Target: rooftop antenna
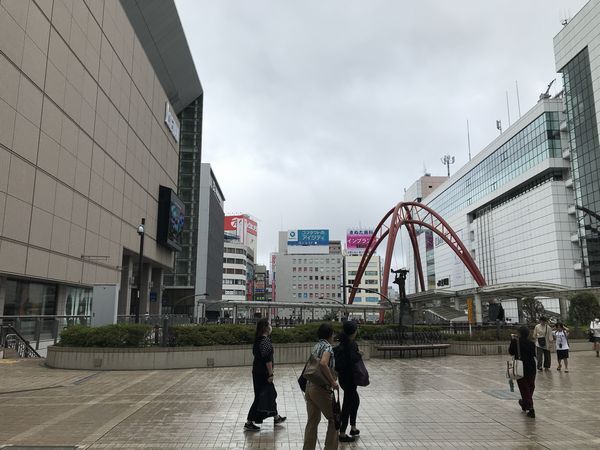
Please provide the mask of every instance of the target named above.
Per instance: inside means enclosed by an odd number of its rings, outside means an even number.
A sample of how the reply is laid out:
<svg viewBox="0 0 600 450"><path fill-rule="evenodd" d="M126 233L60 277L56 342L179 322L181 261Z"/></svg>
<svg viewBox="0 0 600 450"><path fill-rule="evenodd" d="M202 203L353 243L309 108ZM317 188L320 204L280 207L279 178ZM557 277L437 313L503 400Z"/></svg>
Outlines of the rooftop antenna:
<svg viewBox="0 0 600 450"><path fill-rule="evenodd" d="M471 149L470 134L469 121L467 118L467 132L468 144L468 148L469 162L471 159Z"/></svg>
<svg viewBox="0 0 600 450"><path fill-rule="evenodd" d="M496 120L496 127L500 132L501 135L502 133L502 124L501 120Z"/></svg>
<svg viewBox="0 0 600 450"><path fill-rule="evenodd" d="M445 155L441 158L441 162L447 167L447 172L449 178L450 176L450 165L455 163L455 156Z"/></svg>
<svg viewBox="0 0 600 450"><path fill-rule="evenodd" d="M546 99L550 99L551 97L551 95L549 93L550 90L552 85L553 85L556 80L557 79L553 79L548 85L546 91L539 96L539 101Z"/></svg>
<svg viewBox="0 0 600 450"><path fill-rule="evenodd" d="M507 106L508 122L509 128L511 124L510 113L509 100L508 89L506 92L506 102Z"/></svg>
<svg viewBox="0 0 600 450"><path fill-rule="evenodd" d="M516 90L517 102L518 108L519 118L521 118L520 99L519 94L518 83L516 79L515 81Z"/></svg>

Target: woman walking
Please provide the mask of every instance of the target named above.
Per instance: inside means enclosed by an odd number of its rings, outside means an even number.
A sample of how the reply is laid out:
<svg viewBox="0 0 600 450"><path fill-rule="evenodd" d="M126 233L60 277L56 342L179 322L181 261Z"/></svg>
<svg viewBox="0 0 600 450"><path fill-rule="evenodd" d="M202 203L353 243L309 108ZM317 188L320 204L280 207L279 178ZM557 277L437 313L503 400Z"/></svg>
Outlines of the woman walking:
<svg viewBox="0 0 600 450"><path fill-rule="evenodd" d="M334 450L338 448L338 436L336 431L332 404L333 395L333 390L340 390L334 376L335 359L332 346L334 333L331 325L324 323L318 328L318 334L319 342L313 347L312 356L319 361L319 367L322 374L328 384L324 386L314 384L309 381L306 387L305 396L308 418L305 430L303 450L314 450L316 446L318 426L320 422L322 413L326 418L328 423L324 450Z"/></svg>
<svg viewBox="0 0 600 450"><path fill-rule="evenodd" d="M257 324L253 349L254 360L253 365L252 374L254 390L254 400L250 408L244 428L245 430L254 431L258 431L261 429L255 423L261 424L266 417L274 417L274 424L279 424L285 421L287 417L283 417L278 414L276 401L277 393L273 384L274 375L273 366L273 348L270 336L272 329L267 319L260 319Z"/></svg>
<svg viewBox="0 0 600 450"><path fill-rule="evenodd" d="M517 380L518 387L522 398L518 401L522 410L527 412L527 416L535 419L535 413L532 397L535 389L536 367L536 361L535 357L536 351L536 347L533 342L529 339L529 329L525 326L519 327L519 335L511 334L511 342L508 350L510 355L519 357L523 364L523 377Z"/></svg>
<svg viewBox="0 0 600 450"><path fill-rule="evenodd" d="M339 442L354 442L356 437L361 433L356 427L356 421L360 400L357 390L357 386L354 374L354 365L362 359L358 346L355 341L357 334L357 326L355 322L351 321L345 321L343 327L343 331L340 335L340 344L336 349L336 366L339 376L339 383L344 392L343 406L341 412L341 426L339 432ZM351 426L350 435L345 434L349 421Z"/></svg>
<svg viewBox="0 0 600 450"><path fill-rule="evenodd" d="M561 371L562 365L564 362L565 372L567 373L569 372L568 368L569 348L568 338L569 331L567 327L565 327L563 323L559 322L556 324L556 328L553 332L556 344L556 349L558 364L557 370Z"/></svg>

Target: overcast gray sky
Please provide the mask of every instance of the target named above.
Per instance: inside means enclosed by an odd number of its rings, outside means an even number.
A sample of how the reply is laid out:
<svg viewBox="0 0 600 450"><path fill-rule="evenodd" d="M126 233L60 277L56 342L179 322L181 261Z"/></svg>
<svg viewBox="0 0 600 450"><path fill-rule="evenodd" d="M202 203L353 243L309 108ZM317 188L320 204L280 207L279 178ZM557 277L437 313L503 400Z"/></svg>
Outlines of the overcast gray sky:
<svg viewBox="0 0 600 450"><path fill-rule="evenodd" d="M552 37L561 29L560 19L576 14L586 0L421 0L417 2L338 0L251 0L175 0L204 90L203 162L210 162L226 197L226 213L248 213L258 218L258 262L267 264L269 252L276 251L278 230L302 228L329 228L330 238L344 240L347 227L373 227L394 204L403 199L403 191L427 170L433 175L446 174L440 159L445 153L457 157L453 172L468 161L466 119L470 121L472 154L477 153L496 137L495 119L508 126L506 95L508 89L512 122L518 117L515 80L519 83L521 113L530 109L555 75ZM562 88L556 84L551 94Z"/></svg>

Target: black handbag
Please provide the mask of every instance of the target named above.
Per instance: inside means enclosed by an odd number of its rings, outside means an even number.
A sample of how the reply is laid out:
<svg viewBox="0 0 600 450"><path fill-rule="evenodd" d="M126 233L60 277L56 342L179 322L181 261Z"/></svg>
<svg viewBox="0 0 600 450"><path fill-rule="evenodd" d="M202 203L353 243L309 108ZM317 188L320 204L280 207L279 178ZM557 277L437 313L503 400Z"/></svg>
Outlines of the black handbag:
<svg viewBox="0 0 600 450"><path fill-rule="evenodd" d="M339 400L339 391L334 389L331 397L333 416L334 426L335 424L335 429L338 430L341 428L341 408ZM336 391L337 393L337 398L336 395Z"/></svg>
<svg viewBox="0 0 600 450"><path fill-rule="evenodd" d="M546 346L546 337L538 337L537 339L539 347L545 348Z"/></svg>
<svg viewBox="0 0 600 450"><path fill-rule="evenodd" d="M302 372L297 380L301 390L304 392L306 391L307 381L307 380L304 376L304 375L306 368L306 364L305 366L302 371Z"/></svg>
<svg viewBox="0 0 600 450"><path fill-rule="evenodd" d="M588 341L593 343L594 341L595 343L595 335L593 330L589 330L588 333Z"/></svg>

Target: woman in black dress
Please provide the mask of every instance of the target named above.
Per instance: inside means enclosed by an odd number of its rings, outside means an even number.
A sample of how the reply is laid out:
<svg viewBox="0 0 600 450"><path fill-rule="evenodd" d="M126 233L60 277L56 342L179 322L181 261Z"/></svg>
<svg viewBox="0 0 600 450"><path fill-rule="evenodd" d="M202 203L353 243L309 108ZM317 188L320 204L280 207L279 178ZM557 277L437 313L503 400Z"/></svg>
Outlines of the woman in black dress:
<svg viewBox="0 0 600 450"><path fill-rule="evenodd" d="M254 392L254 400L252 404L247 417L247 421L244 426L244 430L257 431L261 429L254 423L261 423L266 417L274 417L274 424L279 424L285 421L286 417L280 416L277 411L276 399L277 395L273 382L274 375L273 366L273 348L270 336L272 329L267 319L260 319L257 324L253 351L254 359L252 373Z"/></svg>

